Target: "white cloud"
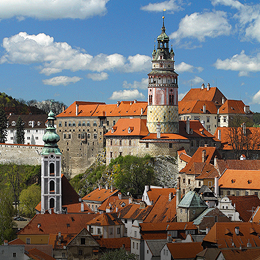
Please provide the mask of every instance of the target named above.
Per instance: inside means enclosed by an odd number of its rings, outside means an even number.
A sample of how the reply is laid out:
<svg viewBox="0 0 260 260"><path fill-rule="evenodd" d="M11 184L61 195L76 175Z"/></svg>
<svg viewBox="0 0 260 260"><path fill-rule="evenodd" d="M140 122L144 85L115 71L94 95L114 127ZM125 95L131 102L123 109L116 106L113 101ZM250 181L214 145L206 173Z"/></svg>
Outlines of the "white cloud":
<svg viewBox="0 0 260 260"><path fill-rule="evenodd" d="M253 96L252 103L256 104L260 104L260 90Z"/></svg>
<svg viewBox="0 0 260 260"><path fill-rule="evenodd" d="M178 101L181 101L183 98L187 93L187 92L183 93L179 93L178 96Z"/></svg>
<svg viewBox="0 0 260 260"><path fill-rule="evenodd" d="M73 76L75 77L60 76L56 76L58 77L54 77L50 79L47 79L43 80L43 82L45 85L49 85L54 86L63 85L65 86L71 83L75 83L81 80L81 78L79 77Z"/></svg>
<svg viewBox="0 0 260 260"><path fill-rule="evenodd" d="M178 73L187 72L194 72L194 70L197 70L199 72L203 71L203 68L201 67L195 67L191 65L184 62L180 62L182 63L175 65L175 69Z"/></svg>
<svg viewBox="0 0 260 260"><path fill-rule="evenodd" d="M168 11L178 11L183 9L177 4L175 0L168 0L170 1L166 1L159 3L149 3L148 5L141 7L141 10L148 11L162 12L165 8Z"/></svg>
<svg viewBox="0 0 260 260"><path fill-rule="evenodd" d="M26 17L30 17L40 19L48 19L46 20L55 19L69 18L76 19L84 19L98 15L103 15L107 12L106 5L109 0L51 0L1 0L0 3L0 19L6 19L14 17L17 17L18 20L22 20Z"/></svg>
<svg viewBox="0 0 260 260"><path fill-rule="evenodd" d="M192 38L197 38L200 42L205 41L205 37L209 37L214 38L223 35L229 35L231 31L231 26L228 22L226 17L226 13L221 11L217 11L215 12L207 12L202 14L194 13L190 15L186 15L181 21L179 25L179 29L175 32L170 35L170 38L175 39L177 43L183 38L191 37Z"/></svg>
<svg viewBox="0 0 260 260"><path fill-rule="evenodd" d="M196 85L204 82L205 81L201 78L197 76L195 76L194 79L189 80L189 83L193 84L191 85Z"/></svg>
<svg viewBox="0 0 260 260"><path fill-rule="evenodd" d="M108 78L108 74L104 72L100 72L102 73L97 73L89 74L86 76L94 81L100 81L107 80Z"/></svg>
<svg viewBox="0 0 260 260"><path fill-rule="evenodd" d="M217 59L216 63L214 65L217 69L239 71L239 76L247 76L249 71L250 72L259 72L260 70L260 53L259 53L254 57L247 56L243 50L240 54L235 54L232 58L223 60Z"/></svg>
<svg viewBox="0 0 260 260"><path fill-rule="evenodd" d="M235 0L213 0L211 1L214 6L220 4L227 6L230 6L234 8L239 9L243 6L239 1Z"/></svg>
<svg viewBox="0 0 260 260"><path fill-rule="evenodd" d="M127 83L127 81L124 81L123 84L123 88L128 88L143 89L147 89L148 87L148 78L144 78L140 81L142 82L134 81L134 83Z"/></svg>
<svg viewBox="0 0 260 260"><path fill-rule="evenodd" d="M55 42L53 37L51 37L43 33L36 35L29 35L25 32L20 32L20 33L9 38L4 38L3 42L3 46L5 50L5 54L1 57L0 62L3 63L7 62L12 63L26 64L39 63L40 65L41 73L48 75L60 72L64 70L78 71L79 70L88 70L96 72L101 72L107 70L107 71L116 69L120 71L129 72L127 73L150 70L151 64L151 58L147 56L138 54L126 58L120 54L115 53L115 54L108 55L101 53L94 57L82 50L78 49L73 49L70 45L65 42Z"/></svg>
<svg viewBox="0 0 260 260"><path fill-rule="evenodd" d="M114 91L112 95L109 99L114 100L128 100L139 99L144 100L145 98L145 96L136 89L132 90L126 90L118 91Z"/></svg>

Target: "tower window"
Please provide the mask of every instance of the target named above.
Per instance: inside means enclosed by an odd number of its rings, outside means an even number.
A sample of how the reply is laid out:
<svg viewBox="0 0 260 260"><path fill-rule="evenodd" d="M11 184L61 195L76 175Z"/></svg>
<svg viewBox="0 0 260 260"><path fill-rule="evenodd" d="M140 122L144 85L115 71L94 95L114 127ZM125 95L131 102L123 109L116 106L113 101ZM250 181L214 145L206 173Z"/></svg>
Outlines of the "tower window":
<svg viewBox="0 0 260 260"><path fill-rule="evenodd" d="M170 94L169 97L169 105L174 105L174 95Z"/></svg>
<svg viewBox="0 0 260 260"><path fill-rule="evenodd" d="M49 170L50 168L50 175L54 175L54 163L50 163L49 168L50 166Z"/></svg>
<svg viewBox="0 0 260 260"><path fill-rule="evenodd" d="M51 198L50 201L50 208L54 208L54 198Z"/></svg>
<svg viewBox="0 0 260 260"><path fill-rule="evenodd" d="M54 181L50 181L50 192L54 192L55 190L54 185L55 185Z"/></svg>
<svg viewBox="0 0 260 260"><path fill-rule="evenodd" d="M149 95L149 105L153 104L152 103L152 95Z"/></svg>

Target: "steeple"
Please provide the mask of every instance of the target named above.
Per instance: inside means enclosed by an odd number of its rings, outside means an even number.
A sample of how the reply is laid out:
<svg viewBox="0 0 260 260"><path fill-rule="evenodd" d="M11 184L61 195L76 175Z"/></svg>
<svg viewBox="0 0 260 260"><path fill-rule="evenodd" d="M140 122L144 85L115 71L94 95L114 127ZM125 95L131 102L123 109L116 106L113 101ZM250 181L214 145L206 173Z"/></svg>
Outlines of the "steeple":
<svg viewBox="0 0 260 260"><path fill-rule="evenodd" d="M41 212L43 215L46 211L53 212L58 214L62 213L62 198L61 175L61 153L58 147L57 143L60 139L59 135L56 133L56 129L54 124L55 118L54 112L50 111L48 115L48 125L46 129L46 132L43 137L44 145L41 155Z"/></svg>

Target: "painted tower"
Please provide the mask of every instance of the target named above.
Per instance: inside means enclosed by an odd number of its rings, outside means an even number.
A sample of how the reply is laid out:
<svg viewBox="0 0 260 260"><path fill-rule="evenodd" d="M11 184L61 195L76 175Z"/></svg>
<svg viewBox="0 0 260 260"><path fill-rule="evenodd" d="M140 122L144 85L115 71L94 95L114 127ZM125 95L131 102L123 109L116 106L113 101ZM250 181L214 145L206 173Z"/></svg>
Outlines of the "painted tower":
<svg viewBox="0 0 260 260"><path fill-rule="evenodd" d="M154 49L152 55L152 71L148 75L148 99L147 122L147 126L150 133L156 133L156 126L160 124L161 129L161 133L179 133L178 99L178 74L174 70L174 54L173 49L169 50L169 38L165 31L164 20L163 16L163 23L162 30L161 34L157 38L157 50Z"/></svg>
<svg viewBox="0 0 260 260"><path fill-rule="evenodd" d="M41 213L44 214L46 210L52 210L58 214L62 213L62 198L61 175L61 153L58 147L57 143L60 139L60 138L56 131L54 124L55 116L51 110L48 116L48 125L46 129L46 132L43 137L44 145L41 155Z"/></svg>

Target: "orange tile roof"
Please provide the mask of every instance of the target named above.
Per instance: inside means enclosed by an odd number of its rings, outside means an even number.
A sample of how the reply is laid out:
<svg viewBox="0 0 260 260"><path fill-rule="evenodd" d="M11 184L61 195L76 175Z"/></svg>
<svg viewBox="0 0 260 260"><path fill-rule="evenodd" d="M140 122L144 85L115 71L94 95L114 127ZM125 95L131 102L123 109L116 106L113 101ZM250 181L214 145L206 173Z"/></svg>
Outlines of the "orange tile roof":
<svg viewBox="0 0 260 260"><path fill-rule="evenodd" d="M214 101L206 101L196 100L192 101L188 100L190 101L179 101L178 106L179 115L180 114L192 114L190 113L197 114L203 114L203 108L205 105L206 109L206 113L204 114L217 114L218 108L215 103Z"/></svg>
<svg viewBox="0 0 260 260"><path fill-rule="evenodd" d="M169 202L169 198L168 193L165 197L165 195L160 195L154 204L153 208L145 219L144 222L153 223L170 222L174 221L174 220L176 216L176 196L174 196ZM174 188L174 190L174 195L176 192Z"/></svg>
<svg viewBox="0 0 260 260"><path fill-rule="evenodd" d="M247 127L246 130L247 137L244 136L243 132L242 127L238 127L234 128L230 127L218 127L215 132L214 135L217 139L219 131L220 131L221 135L221 146L223 150L234 150L233 146L236 147L236 146L241 148L241 150L260 150L260 128L256 127ZM234 141L234 137L238 139L240 141L236 142Z"/></svg>
<svg viewBox="0 0 260 260"><path fill-rule="evenodd" d="M243 101L239 100L226 100L224 104L219 108L219 114L247 114L249 113L245 113L244 110L245 105ZM250 110L249 114L253 114Z"/></svg>
<svg viewBox="0 0 260 260"><path fill-rule="evenodd" d="M187 163L191 160L191 156L189 156L186 152L184 148L182 148L177 151L179 158L183 161Z"/></svg>
<svg viewBox="0 0 260 260"><path fill-rule="evenodd" d="M115 213L103 213L96 216L96 217L87 222L87 225L96 226L105 226L120 225L124 225L121 220L117 218L117 214Z"/></svg>
<svg viewBox="0 0 260 260"><path fill-rule="evenodd" d="M41 259L48 260L54 260L56 259L51 256L35 248L34 248L32 249L31 249L24 253L26 254L26 255L30 257L30 259L34 259L37 260Z"/></svg>
<svg viewBox="0 0 260 260"><path fill-rule="evenodd" d="M13 240L9 242L8 241L8 245L14 245L27 244L25 242L18 238L17 238Z"/></svg>
<svg viewBox="0 0 260 260"><path fill-rule="evenodd" d="M221 252L223 255L225 260L235 260L233 259L239 260L243 260L248 259L254 260L259 259L260 252L260 248L243 248L243 250L239 249L230 248L228 249L222 249Z"/></svg>
<svg viewBox="0 0 260 260"><path fill-rule="evenodd" d="M75 234L79 233L82 228L86 227L86 223L98 215L95 214L77 213L75 214L36 214L26 226L21 230L17 233L19 238L19 235L24 235L29 234L36 235L57 234L60 232L63 234ZM41 226L38 228L38 224Z"/></svg>
<svg viewBox="0 0 260 260"><path fill-rule="evenodd" d="M202 89L200 88L191 88L187 94L183 97L182 101L198 100L209 101L214 101L217 105L221 105L222 103L222 97L226 98L222 93L217 87L210 87L210 89L208 91L207 88Z"/></svg>
<svg viewBox="0 0 260 260"><path fill-rule="evenodd" d="M253 213L251 219L250 217L250 222L255 222L259 223L260 217L260 209L259 211L260 207L259 205L258 208L257 206Z"/></svg>
<svg viewBox="0 0 260 260"><path fill-rule="evenodd" d="M134 118L122 118L117 121L117 122L108 133L105 134L105 136L145 136L149 133L146 124L146 119Z"/></svg>
<svg viewBox="0 0 260 260"><path fill-rule="evenodd" d="M207 179L211 179L217 177L219 177L219 173L218 172L212 164L205 164L199 176L196 177L196 179L202 179L200 180Z"/></svg>
<svg viewBox="0 0 260 260"><path fill-rule="evenodd" d="M193 223L194 222L164 222L160 223L140 223L141 231L144 232L164 231L172 231L177 230L181 231L190 230L197 230L196 224L195 226Z"/></svg>
<svg viewBox="0 0 260 260"><path fill-rule="evenodd" d="M96 241L99 243L100 247L104 247L110 249L118 249L124 247L126 251L130 251L131 247L131 239L128 237L122 237L120 238L106 238L97 239Z"/></svg>
<svg viewBox="0 0 260 260"><path fill-rule="evenodd" d="M196 253L197 254L203 250L203 248L201 244L201 242L189 242L187 243L167 243L167 246L174 260L175 259L192 259L196 257Z"/></svg>
<svg viewBox="0 0 260 260"><path fill-rule="evenodd" d="M49 234L49 239L48 244L52 246L54 250L55 249L63 249L63 247L68 245L68 243L78 234L60 234L60 240L59 238L59 234Z"/></svg>
<svg viewBox="0 0 260 260"><path fill-rule="evenodd" d="M260 200L257 195L250 195L246 196L228 196L228 197L232 202L233 207L235 204L236 211L239 212L240 218L241 220L245 222L249 221L253 213L252 210L253 209L258 208L256 207L260 206Z"/></svg>
<svg viewBox="0 0 260 260"><path fill-rule="evenodd" d="M149 188L149 189L147 193L148 193L149 200L154 202L155 203L160 196L169 196L169 193L173 193L171 194L174 195L176 194L176 189L174 188L158 188L153 187Z"/></svg>
<svg viewBox="0 0 260 260"><path fill-rule="evenodd" d="M156 140L158 142L163 142L165 141L170 142L174 142L175 140L188 141L188 138L187 138L183 136L178 134L162 133L161 134L159 139L157 138L157 134L155 133L149 133L148 135L143 138L142 139L140 142L148 140Z"/></svg>
<svg viewBox="0 0 260 260"><path fill-rule="evenodd" d="M203 241L210 243L217 244L218 248L238 248L242 247L243 248L247 247L248 241L251 245L251 247L260 247L260 226L258 223L244 222L217 222L211 229L208 234L204 237ZM235 229L237 226L239 229L239 234L236 236Z"/></svg>
<svg viewBox="0 0 260 260"><path fill-rule="evenodd" d="M83 199L84 201L88 202L92 201L93 202L98 202L100 203L104 201L111 196L116 194L120 191L116 189L116 190L111 191L111 189L107 189L103 188L100 189L98 188L96 189L90 193L84 196Z"/></svg>
<svg viewBox="0 0 260 260"><path fill-rule="evenodd" d="M110 212L116 212L116 208L119 211L124 207L129 204L129 199L119 199L118 196L112 196L110 197L102 203L102 204L98 209L98 211L107 211L105 210L109 207L110 208Z"/></svg>
<svg viewBox="0 0 260 260"><path fill-rule="evenodd" d="M140 220L144 220L151 210L153 206L147 206L144 208L140 208L140 205L138 204L129 204L120 211L119 214L118 214L121 219L125 219Z"/></svg>
<svg viewBox="0 0 260 260"><path fill-rule="evenodd" d="M248 171L242 170L237 170L227 169L220 178L219 180L219 184L220 188L238 189L259 190L260 188L259 184L260 182L260 170L246 170Z"/></svg>

